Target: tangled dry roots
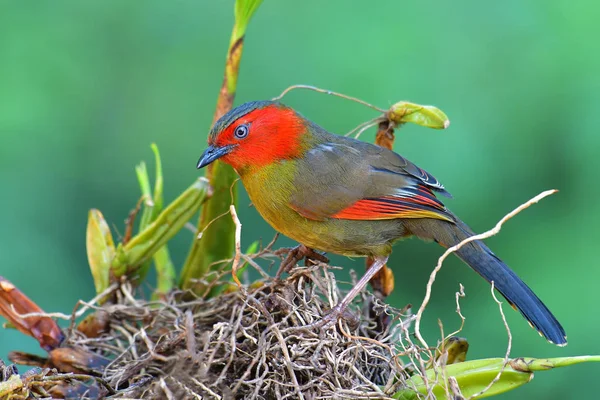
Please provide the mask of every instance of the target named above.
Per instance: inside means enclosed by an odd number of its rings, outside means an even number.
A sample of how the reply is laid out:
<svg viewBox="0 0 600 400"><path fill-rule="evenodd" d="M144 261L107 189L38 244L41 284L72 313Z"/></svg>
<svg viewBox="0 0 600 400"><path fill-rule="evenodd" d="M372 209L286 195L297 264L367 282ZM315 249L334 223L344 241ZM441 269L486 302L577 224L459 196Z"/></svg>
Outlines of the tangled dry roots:
<svg viewBox="0 0 600 400"><path fill-rule="evenodd" d="M404 369L397 356L402 337L406 336L411 317L366 295L356 301L350 311L355 315L361 312L360 324L343 320L338 326L327 329L306 329L302 327L317 321L338 301L341 295L329 266L297 267L285 281L270 280L248 293L236 291L206 300L198 299L187 302L176 301L180 294L175 293L165 302L146 302L134 299L131 295L120 296L119 303L108 306L111 329L110 334L94 339L78 337L76 330L69 340L72 345L82 346L113 359L101 377L119 393L113 398L162 398L245 399L388 398L405 381Z"/></svg>

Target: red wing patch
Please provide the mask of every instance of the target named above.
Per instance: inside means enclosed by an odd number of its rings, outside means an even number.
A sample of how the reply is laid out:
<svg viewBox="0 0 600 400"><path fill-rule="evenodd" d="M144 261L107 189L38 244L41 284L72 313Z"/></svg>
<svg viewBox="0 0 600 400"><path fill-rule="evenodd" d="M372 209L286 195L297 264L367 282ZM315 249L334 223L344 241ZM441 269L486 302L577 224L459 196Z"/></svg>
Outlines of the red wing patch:
<svg viewBox="0 0 600 400"><path fill-rule="evenodd" d="M435 196L430 189L422 185L420 185L415 188L404 189L397 195L363 199L342 210L331 216L332 218L354 220L381 220L401 218L432 218L453 221L452 217L446 212L446 208Z"/></svg>

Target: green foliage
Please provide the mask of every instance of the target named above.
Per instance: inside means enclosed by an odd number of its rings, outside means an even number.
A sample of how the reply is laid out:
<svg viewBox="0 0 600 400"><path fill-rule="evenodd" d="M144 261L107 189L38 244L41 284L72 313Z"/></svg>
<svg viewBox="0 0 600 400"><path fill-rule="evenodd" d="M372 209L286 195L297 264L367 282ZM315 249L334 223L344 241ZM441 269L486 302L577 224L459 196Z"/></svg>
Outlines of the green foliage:
<svg viewBox="0 0 600 400"><path fill-rule="evenodd" d="M229 53L231 54L232 48L235 44L245 36L246 30L249 22L252 17L262 2L262 0L235 0L234 15L235 19L234 26L230 41ZM235 93L237 85L238 71L229 61L226 65L226 78L227 88L229 93ZM240 53L239 57L241 57L241 48Z"/></svg>
<svg viewBox="0 0 600 400"><path fill-rule="evenodd" d="M112 277L119 278L126 274L132 279L138 280L140 267L154 256L156 252L168 242L198 210L206 198L209 186L207 180L200 177L192 185L158 215L156 219L125 244L119 244L111 266Z"/></svg>
<svg viewBox="0 0 600 400"><path fill-rule="evenodd" d="M86 235L86 246L88 261L97 294L103 292L109 285L109 278L110 266L116 251L110 229L103 216L99 210L93 209L88 212L88 221Z"/></svg>
<svg viewBox="0 0 600 400"><path fill-rule="evenodd" d="M157 145L153 143L151 148L155 156L155 175L154 194L152 195L151 188L145 162L141 162L136 168L136 173L144 201L142 214L139 226L139 232L146 228L149 224L155 220L158 215L162 210L163 204L163 186L162 165Z"/></svg>
<svg viewBox="0 0 600 400"><path fill-rule="evenodd" d="M403 101L395 104L391 107L388 113L388 118L398 124L409 122L422 126L437 129L443 129L448 128L450 122L447 116L439 109L433 106L421 105Z"/></svg>
<svg viewBox="0 0 600 400"><path fill-rule="evenodd" d="M163 182L162 165L157 145L153 143L151 148L155 156L155 161L156 169L155 174L154 195L151 194L151 188L145 162L140 163L136 168L136 172L142 195L145 201L143 203L143 210L139 226L139 232L142 232L148 225L154 221L162 210L163 206ZM175 283L176 275L175 268L170 256L167 244L158 249L152 258L154 262L157 274L157 282L155 294L157 296L163 295L172 289ZM149 269L151 263L149 259L141 265L138 274L138 281L143 281Z"/></svg>
<svg viewBox="0 0 600 400"><path fill-rule="evenodd" d="M208 274L211 268L217 270L223 268L219 261L231 258L234 250L234 239L235 227L231 218L226 215L231 204L237 205L237 173L229 165L216 161L206 169L206 175L213 189L213 195L201 213L196 236L182 270L179 282L180 288L191 289L199 293L205 289L193 282L198 278L211 279ZM217 107L214 120L219 118L232 108L237 85L237 81L243 48L243 40L248 22L260 4L262 0L236 0L234 13L235 19L229 47L226 60L224 81L217 102Z"/></svg>
<svg viewBox="0 0 600 400"><path fill-rule="evenodd" d="M394 398L401 400L415 400L420 398L419 394L426 395L430 387L434 386L432 392L437 400L453 399L452 392L449 385L448 377L455 378L463 396L468 397L479 394L476 398L482 398L489 397L515 389L531 381L535 371L543 371L556 368L590 362L600 362L600 356L583 356L581 357L567 357L547 359L521 358L512 359L505 365L504 359L500 358L482 359L458 363L439 368L427 370L427 382L424 382L421 376L414 376L406 383L410 386L414 386L414 390L405 389L397 393ZM488 390L487 387L494 379L498 379ZM441 382L434 385L433 382ZM502 372L499 378L496 377ZM446 395L450 393L450 398Z"/></svg>
<svg viewBox="0 0 600 400"><path fill-rule="evenodd" d="M101 293L107 288L111 277L117 279L126 274L131 279L138 284L144 280L153 258L156 267L157 275L156 297L167 293L173 288L176 277L175 269L166 244L198 210L209 192L206 179L200 178L163 211L163 183L162 166L157 145L153 143L151 147L155 155L156 173L153 196L145 162L140 163L136 168L136 173L142 193L143 207L139 225L138 234L125 243L120 243L116 249L108 225L100 211L93 209L89 212L86 243L89 263L97 293Z"/></svg>
<svg viewBox="0 0 600 400"><path fill-rule="evenodd" d="M237 178L235 171L226 164L218 162L214 165L213 173L215 178L211 184L213 195L203 208L198 229L194 237L193 243L183 267L179 281L179 286L183 289L193 289L198 293L204 292L204 288L193 281L200 278L206 278L211 268L222 269L224 265L215 263L232 258L234 250L234 239L235 227L231 218L228 213L230 204L234 203L237 196L237 185L232 184Z"/></svg>
<svg viewBox="0 0 600 400"><path fill-rule="evenodd" d="M231 41L234 42L245 35L246 29L249 22L252 17L262 2L264 0L236 0L234 10L235 24L235 28L234 33L232 36Z"/></svg>

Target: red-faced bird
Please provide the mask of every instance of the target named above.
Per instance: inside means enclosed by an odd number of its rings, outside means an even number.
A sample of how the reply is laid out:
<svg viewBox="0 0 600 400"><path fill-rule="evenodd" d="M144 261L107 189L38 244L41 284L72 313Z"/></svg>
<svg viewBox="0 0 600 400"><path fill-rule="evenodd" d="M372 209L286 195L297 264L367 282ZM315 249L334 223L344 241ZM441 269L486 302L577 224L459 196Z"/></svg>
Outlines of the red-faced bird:
<svg viewBox="0 0 600 400"><path fill-rule="evenodd" d="M208 145L196 167L201 168L218 159L232 166L239 175L253 204L261 215L274 229L310 248L347 256L372 256L375 261L365 275L329 315L335 321L370 279L387 261L395 241L411 236L434 241L445 247L452 247L473 234L469 227L445 207L435 194L450 196L442 185L430 174L393 151L354 139L333 134L281 103L269 101L256 101L241 105L227 113L214 124L208 138ZM525 283L480 240L463 245L455 254L495 287L547 340L558 345L566 345L565 331L550 311Z"/></svg>

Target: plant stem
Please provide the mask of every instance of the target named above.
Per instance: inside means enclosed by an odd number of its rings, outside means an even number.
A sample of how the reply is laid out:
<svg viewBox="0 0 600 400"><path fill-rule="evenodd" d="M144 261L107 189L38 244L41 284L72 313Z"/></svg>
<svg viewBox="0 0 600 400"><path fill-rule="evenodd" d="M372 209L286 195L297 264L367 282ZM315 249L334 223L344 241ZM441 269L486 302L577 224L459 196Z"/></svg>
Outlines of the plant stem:
<svg viewBox="0 0 600 400"><path fill-rule="evenodd" d="M234 251L234 241L235 227L232 219L227 216L231 205L237 205L237 188L235 183L237 176L234 169L218 160L207 167L206 176L213 190L213 195L202 209L195 237L180 276L179 286L184 289L193 288L196 293L202 292L203 288L195 284L195 279L206 278L212 264L217 268L221 267L213 263L231 258ZM227 54L224 77L218 99L215 113L213 119L213 124L232 108L236 91L239 68L243 50L245 30L251 17L263 0L237 0L235 6L235 21Z"/></svg>

